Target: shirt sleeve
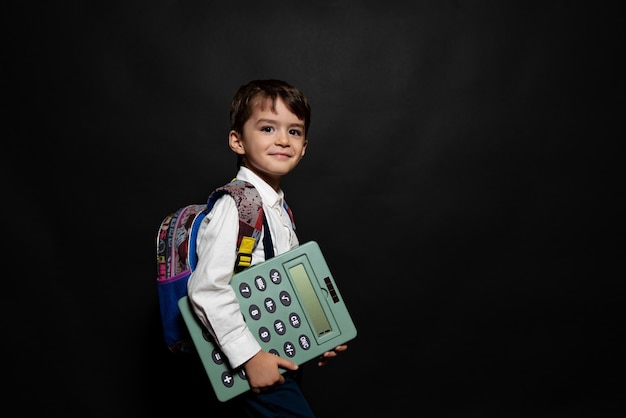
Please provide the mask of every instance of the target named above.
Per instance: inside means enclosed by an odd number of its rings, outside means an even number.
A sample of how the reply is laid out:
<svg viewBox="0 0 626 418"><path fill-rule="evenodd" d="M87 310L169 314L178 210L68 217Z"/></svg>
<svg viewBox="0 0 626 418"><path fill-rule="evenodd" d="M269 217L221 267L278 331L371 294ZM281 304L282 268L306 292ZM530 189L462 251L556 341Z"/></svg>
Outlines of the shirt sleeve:
<svg viewBox="0 0 626 418"><path fill-rule="evenodd" d="M197 264L188 281L188 296L194 311L202 323L212 335L233 368L240 366L262 349L260 345L248 328L240 311L239 302L233 289L230 285L236 259L236 246L239 224L238 212L234 199L228 195L224 195L218 199L213 208L203 221L196 236L197 256Z"/></svg>

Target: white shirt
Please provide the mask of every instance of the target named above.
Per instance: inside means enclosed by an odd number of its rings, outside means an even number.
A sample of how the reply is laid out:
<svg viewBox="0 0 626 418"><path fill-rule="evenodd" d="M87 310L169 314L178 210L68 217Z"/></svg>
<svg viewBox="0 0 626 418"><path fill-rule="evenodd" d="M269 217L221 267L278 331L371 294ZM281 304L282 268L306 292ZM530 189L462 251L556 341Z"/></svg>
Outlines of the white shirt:
<svg viewBox="0 0 626 418"><path fill-rule="evenodd" d="M262 348L243 319L235 292L229 284L236 260L236 246L239 224L238 212L233 198L225 193L217 201L200 226L196 240L197 250L197 264L188 281L188 296L196 315L213 336L233 367L238 367L255 355ZM279 255L299 245L291 220L284 207L284 194L282 190L276 191L264 181L250 170L241 166L235 178L250 182L259 192L270 231L275 255ZM252 266L265 260L262 234L252 255Z"/></svg>

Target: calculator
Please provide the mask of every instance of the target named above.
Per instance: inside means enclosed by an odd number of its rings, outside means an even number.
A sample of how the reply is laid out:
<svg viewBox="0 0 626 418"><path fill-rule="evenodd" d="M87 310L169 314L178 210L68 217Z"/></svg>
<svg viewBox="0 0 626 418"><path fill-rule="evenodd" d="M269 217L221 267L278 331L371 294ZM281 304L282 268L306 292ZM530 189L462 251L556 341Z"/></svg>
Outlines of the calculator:
<svg viewBox="0 0 626 418"><path fill-rule="evenodd" d="M263 350L288 359L299 365L309 361L355 338L357 334L356 328L318 244L314 241L310 241L287 252L246 269L234 275L230 283L237 295L241 311L248 327L256 337ZM242 366L233 370L209 333L197 318L186 295L178 303L181 313L218 400L224 402L251 389Z"/></svg>

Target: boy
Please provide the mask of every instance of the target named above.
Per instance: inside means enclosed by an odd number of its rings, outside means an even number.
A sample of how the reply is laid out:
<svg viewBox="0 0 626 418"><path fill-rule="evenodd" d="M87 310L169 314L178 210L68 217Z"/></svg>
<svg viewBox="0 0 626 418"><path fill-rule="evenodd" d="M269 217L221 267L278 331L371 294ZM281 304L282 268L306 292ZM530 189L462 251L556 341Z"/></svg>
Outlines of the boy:
<svg viewBox="0 0 626 418"><path fill-rule="evenodd" d="M313 413L297 383L297 365L289 360L264 351L246 325L233 289L229 284L236 260L236 243L239 224L238 212L232 197L224 194L215 204L198 231L197 242L197 265L188 282L188 295L196 315L213 336L233 368L243 365L251 390L242 398L248 416L313 417ZM260 194L276 256L299 245L291 214L284 200L284 194L280 186L281 178L293 170L304 156L308 143L307 135L310 123L310 104L300 90L281 80L254 80L240 87L232 100L230 110L231 129L229 133L229 147L238 155L238 170L236 178L252 183ZM252 265L265 260L263 237L260 237L252 256ZM322 366L326 361L348 348L342 345L320 357L317 365ZM283 376L280 369L288 370Z"/></svg>

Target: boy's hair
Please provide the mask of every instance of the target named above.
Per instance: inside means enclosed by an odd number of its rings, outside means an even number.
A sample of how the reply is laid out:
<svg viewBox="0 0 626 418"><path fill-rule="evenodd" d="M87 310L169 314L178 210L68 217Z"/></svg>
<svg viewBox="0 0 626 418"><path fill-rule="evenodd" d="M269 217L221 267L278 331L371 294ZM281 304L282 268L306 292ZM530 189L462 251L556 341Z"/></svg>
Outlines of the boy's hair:
<svg viewBox="0 0 626 418"><path fill-rule="evenodd" d="M230 117L231 129L241 134L245 123L249 118L253 111L253 107L261 101L267 99L271 99L271 110L275 112L275 103L278 96L282 99L289 110L295 114L298 118L304 121L305 133L307 139L310 122L311 110L308 100L300 90L286 82L281 80L271 79L266 80L253 80L240 87L236 93L231 103L230 110Z"/></svg>

